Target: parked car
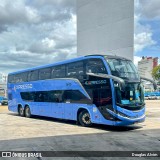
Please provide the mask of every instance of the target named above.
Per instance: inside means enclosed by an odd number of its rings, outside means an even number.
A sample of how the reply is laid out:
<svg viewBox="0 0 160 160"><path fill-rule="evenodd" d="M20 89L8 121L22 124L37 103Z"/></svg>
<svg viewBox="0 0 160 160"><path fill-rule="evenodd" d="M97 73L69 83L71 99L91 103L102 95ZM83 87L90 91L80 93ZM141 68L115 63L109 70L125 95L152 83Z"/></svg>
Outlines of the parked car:
<svg viewBox="0 0 160 160"><path fill-rule="evenodd" d="M149 98L148 94L147 96L144 97L145 100L148 100Z"/></svg>
<svg viewBox="0 0 160 160"><path fill-rule="evenodd" d="M150 95L148 99L151 100L156 100L157 98L157 96L155 95Z"/></svg>
<svg viewBox="0 0 160 160"><path fill-rule="evenodd" d="M4 97L0 99L0 105L8 105L8 99Z"/></svg>
<svg viewBox="0 0 160 160"><path fill-rule="evenodd" d="M1 101L2 101L4 97L0 96L0 104L1 106Z"/></svg>
<svg viewBox="0 0 160 160"><path fill-rule="evenodd" d="M160 96L157 96L157 99L160 100Z"/></svg>

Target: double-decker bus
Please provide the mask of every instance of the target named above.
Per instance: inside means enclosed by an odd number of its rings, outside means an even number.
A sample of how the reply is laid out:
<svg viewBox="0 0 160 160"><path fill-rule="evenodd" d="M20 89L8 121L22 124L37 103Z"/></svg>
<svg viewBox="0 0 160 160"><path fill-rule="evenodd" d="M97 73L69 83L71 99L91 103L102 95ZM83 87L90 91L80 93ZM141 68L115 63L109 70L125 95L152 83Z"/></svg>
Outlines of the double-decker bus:
<svg viewBox="0 0 160 160"><path fill-rule="evenodd" d="M8 107L10 111L17 112L21 116L30 117L33 115L45 116L63 119L74 120L83 126L89 126L93 123L117 126L124 126L145 121L145 110L144 95L142 83L142 79L139 75L137 70L132 61L122 57L107 55L89 55L56 63L15 72L8 75ZM155 89L156 85L153 81L143 78L152 82L153 82Z"/></svg>

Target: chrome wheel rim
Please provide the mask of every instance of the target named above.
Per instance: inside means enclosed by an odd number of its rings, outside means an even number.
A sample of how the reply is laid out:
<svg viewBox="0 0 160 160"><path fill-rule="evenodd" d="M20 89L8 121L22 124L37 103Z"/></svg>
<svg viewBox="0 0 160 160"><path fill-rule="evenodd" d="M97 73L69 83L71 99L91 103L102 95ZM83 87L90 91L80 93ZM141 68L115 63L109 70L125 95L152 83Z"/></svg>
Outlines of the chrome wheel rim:
<svg viewBox="0 0 160 160"><path fill-rule="evenodd" d="M82 117L82 119L83 123L88 124L92 123L91 122L89 113L85 113Z"/></svg>

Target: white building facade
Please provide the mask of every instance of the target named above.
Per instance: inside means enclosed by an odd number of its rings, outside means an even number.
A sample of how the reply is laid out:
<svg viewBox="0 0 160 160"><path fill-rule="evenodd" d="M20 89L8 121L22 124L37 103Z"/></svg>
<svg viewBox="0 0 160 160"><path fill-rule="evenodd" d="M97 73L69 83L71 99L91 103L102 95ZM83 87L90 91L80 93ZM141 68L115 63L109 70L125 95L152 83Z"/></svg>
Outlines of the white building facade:
<svg viewBox="0 0 160 160"><path fill-rule="evenodd" d="M138 62L138 71L141 77L142 76L146 78L153 79L152 76L152 69L158 65L158 58L156 57L157 58L149 57L146 57L142 58L142 60Z"/></svg>
<svg viewBox="0 0 160 160"><path fill-rule="evenodd" d="M1 73L0 74L0 96L6 96L7 95L7 91L6 93L7 89L7 76Z"/></svg>
<svg viewBox="0 0 160 160"><path fill-rule="evenodd" d="M77 50L78 56L92 54L108 54L126 57L127 58L133 60L134 36L134 0L77 0Z"/></svg>

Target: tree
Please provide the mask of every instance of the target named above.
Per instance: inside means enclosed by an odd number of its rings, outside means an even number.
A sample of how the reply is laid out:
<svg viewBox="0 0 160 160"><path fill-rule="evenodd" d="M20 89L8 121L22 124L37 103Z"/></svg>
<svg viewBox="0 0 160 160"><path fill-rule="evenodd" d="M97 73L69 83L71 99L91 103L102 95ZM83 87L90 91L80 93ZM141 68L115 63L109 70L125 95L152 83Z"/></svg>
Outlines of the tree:
<svg viewBox="0 0 160 160"><path fill-rule="evenodd" d="M152 71L152 76L155 80L160 81L160 65L159 65L155 67L154 67Z"/></svg>

